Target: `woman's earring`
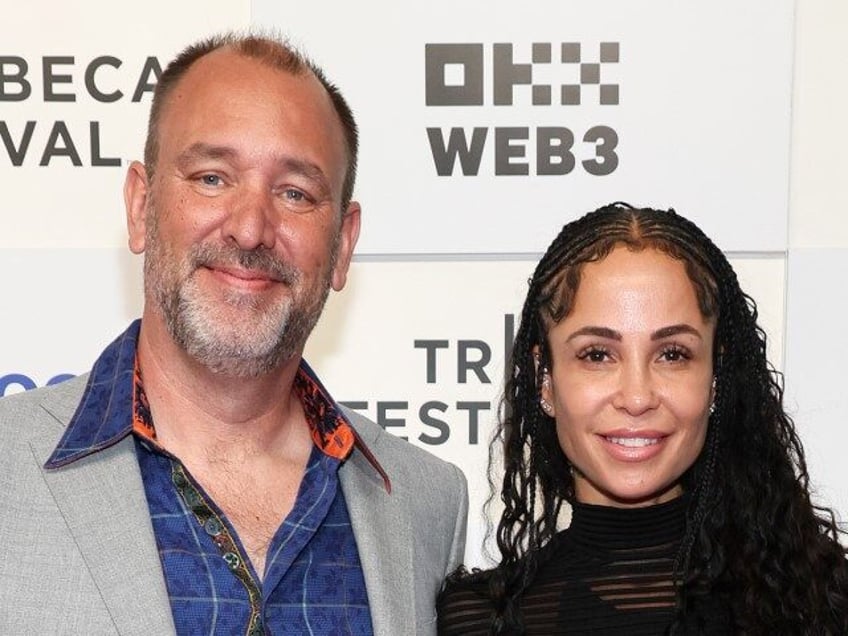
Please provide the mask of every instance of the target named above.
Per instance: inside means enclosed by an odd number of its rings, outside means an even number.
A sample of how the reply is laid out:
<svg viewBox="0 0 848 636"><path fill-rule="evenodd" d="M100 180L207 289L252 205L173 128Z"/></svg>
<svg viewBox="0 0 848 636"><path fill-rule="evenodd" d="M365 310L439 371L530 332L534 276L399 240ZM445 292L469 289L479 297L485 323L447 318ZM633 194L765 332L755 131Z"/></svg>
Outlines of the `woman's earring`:
<svg viewBox="0 0 848 636"><path fill-rule="evenodd" d="M715 403L716 391L716 377L714 376L712 380L711 395L711 399L709 407L709 414L711 415L715 413L716 407Z"/></svg>
<svg viewBox="0 0 848 636"><path fill-rule="evenodd" d="M545 390L550 390L551 381L549 372L546 368L542 368L542 388ZM540 405L543 411L549 416L553 416L553 407L545 398L540 396Z"/></svg>

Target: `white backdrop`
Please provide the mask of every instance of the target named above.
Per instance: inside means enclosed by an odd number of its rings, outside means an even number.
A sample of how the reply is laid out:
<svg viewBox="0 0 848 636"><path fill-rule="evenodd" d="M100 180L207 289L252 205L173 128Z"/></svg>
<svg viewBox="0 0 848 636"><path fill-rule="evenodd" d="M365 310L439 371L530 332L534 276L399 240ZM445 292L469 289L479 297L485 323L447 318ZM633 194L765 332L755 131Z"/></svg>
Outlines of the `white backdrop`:
<svg viewBox="0 0 848 636"><path fill-rule="evenodd" d="M786 249L786 236L793 25L791 0L739 2L681 3L676 0L600 0L592 3L537 0L521 3L520 15L510 0L442 0L397 6L378 0L333 5L333 20L326 20L326 3L306 3L295 12L278 0L252 0L252 18L258 24L287 30L345 88L362 128L362 171L358 192L369 208L359 248L360 254L535 253L546 246L565 221L615 199L678 206L728 251L782 251ZM452 136L455 143L469 149L466 165L448 150ZM379 16L380 28L368 29L369 16Z"/></svg>
<svg viewBox="0 0 848 636"><path fill-rule="evenodd" d="M89 1L69 7L41 0L4 12L0 30L0 189L0 267L5 283L0 309L0 396L86 370L102 348L141 310L140 261L126 252L121 187L126 161L140 156L155 65L200 35L255 24L277 27L300 42L350 98L362 128L361 175L357 195L364 208L363 237L347 290L331 298L306 354L338 400L354 405L395 433L461 466L472 487L467 561L481 564L486 450L500 393L505 344L535 261L562 223L611 199L674 207L698 221L729 254L748 291L759 301L773 363L787 372L787 399L808 449L813 480L822 497L848 518L844 372L848 341L842 318L848 313L848 300L836 278L848 269L848 188L845 184L848 92L839 81L847 56L848 9L835 0L697 4L652 0L631 8L631 3L528 2L517 21L509 3L433 3L414 9L376 2L348 5L276 2L148 2L139 16L104 1ZM447 140L451 128L486 128L477 175L438 174L428 127ZM538 175L539 128L573 132L575 167L564 174ZM582 137L596 125L615 130L617 165L608 175L589 174L581 163L598 151ZM452 85L469 106L428 104L427 44L473 45L430 49L430 101L446 100ZM495 104L495 77L512 78L513 104ZM512 44L510 72L502 57L496 71L495 44ZM457 55L482 53L482 63L445 63ZM563 147L544 146L552 172ZM466 88L482 78L482 102ZM618 103L602 103L615 92L598 84L617 85ZM618 42L618 62L606 46ZM571 61L578 42L581 62Z"/></svg>

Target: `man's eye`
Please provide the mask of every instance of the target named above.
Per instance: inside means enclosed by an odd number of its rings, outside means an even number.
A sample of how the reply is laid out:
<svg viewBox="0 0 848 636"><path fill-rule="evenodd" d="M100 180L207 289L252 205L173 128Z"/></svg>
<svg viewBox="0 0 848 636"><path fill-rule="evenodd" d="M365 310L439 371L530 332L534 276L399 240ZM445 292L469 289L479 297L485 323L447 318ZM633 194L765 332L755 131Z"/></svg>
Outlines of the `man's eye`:
<svg viewBox="0 0 848 636"><path fill-rule="evenodd" d="M205 185L212 186L217 186L222 184L221 177L215 174L205 174L200 177L201 184Z"/></svg>
<svg viewBox="0 0 848 636"><path fill-rule="evenodd" d="M285 199L292 201L299 202L305 200L305 196L303 192L293 189L288 189L284 191L284 195Z"/></svg>

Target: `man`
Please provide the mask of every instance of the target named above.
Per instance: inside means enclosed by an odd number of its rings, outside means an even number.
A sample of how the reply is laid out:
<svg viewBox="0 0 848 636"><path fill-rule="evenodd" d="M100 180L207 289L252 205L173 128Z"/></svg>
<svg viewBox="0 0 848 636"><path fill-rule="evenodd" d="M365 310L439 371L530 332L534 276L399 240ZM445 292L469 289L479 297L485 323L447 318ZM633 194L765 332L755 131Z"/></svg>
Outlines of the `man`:
<svg viewBox="0 0 848 636"><path fill-rule="evenodd" d="M443 579L462 559L467 502L465 482L459 470L382 431L378 426L337 406L301 357L305 341L319 316L330 288L342 290L360 227L360 205L351 200L356 164L357 130L344 99L315 67L278 41L228 35L187 48L164 72L154 95L144 163L131 164L124 186L130 250L145 254L143 317L108 347L89 373L54 387L13 396L0 402L0 542L0 633L147 634L427 634L435 631L434 598Z"/></svg>

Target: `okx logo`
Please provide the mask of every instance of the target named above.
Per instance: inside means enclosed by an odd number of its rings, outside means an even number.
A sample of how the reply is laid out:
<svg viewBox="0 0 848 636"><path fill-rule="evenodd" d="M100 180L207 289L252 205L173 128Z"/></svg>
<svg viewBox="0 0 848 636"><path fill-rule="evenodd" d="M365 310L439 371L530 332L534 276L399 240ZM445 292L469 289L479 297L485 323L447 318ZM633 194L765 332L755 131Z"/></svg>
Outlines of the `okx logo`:
<svg viewBox="0 0 848 636"><path fill-rule="evenodd" d="M529 60L516 59L514 43L494 43L488 48L482 43L433 43L425 45L425 106L443 110L447 107L478 107L490 120L502 114L501 107L509 107L533 114L533 121L557 119L565 122L576 108L606 108L619 106L621 89L614 73L620 60L620 43L603 41L595 48L588 49L580 42L542 43L530 45ZM519 126L439 126L426 129L437 175L451 177L458 162L462 176L479 175L485 148L493 137L494 175L528 175L533 166L537 175L567 175L575 169L578 159L585 172L599 176L611 174L618 165L618 134L611 126L600 124L587 127L578 146L572 128L557 121L557 125ZM535 163L527 158L535 144ZM515 112L504 117L512 122Z"/></svg>

